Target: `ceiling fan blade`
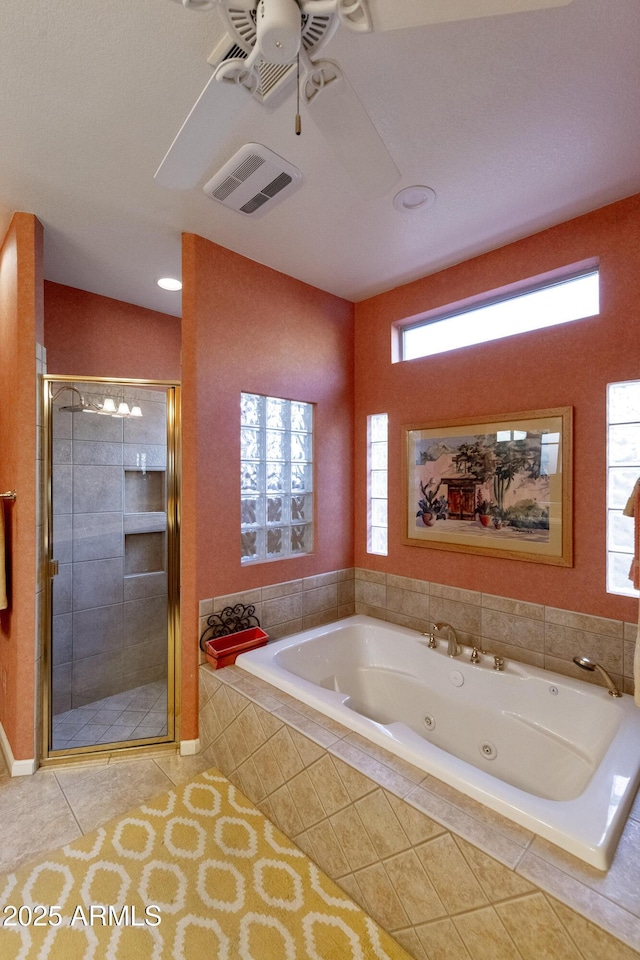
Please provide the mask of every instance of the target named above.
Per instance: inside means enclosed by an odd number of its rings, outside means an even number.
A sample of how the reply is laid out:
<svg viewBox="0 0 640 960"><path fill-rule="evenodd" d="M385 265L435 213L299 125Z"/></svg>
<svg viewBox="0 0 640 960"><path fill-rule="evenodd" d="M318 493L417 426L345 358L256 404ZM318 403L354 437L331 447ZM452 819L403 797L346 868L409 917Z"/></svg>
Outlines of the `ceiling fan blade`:
<svg viewBox="0 0 640 960"><path fill-rule="evenodd" d="M387 192L400 178L400 172L355 91L337 64L330 60L320 60L308 64L308 71L302 83L302 96L312 118L353 180L358 190L364 198L380 196Z"/></svg>
<svg viewBox="0 0 640 960"><path fill-rule="evenodd" d="M550 8L568 5L573 0L366 0L374 32L380 32L422 26L431 24Z"/></svg>
<svg viewBox="0 0 640 960"><path fill-rule="evenodd" d="M180 129L154 176L159 185L171 188L184 190L194 188L204 175L218 147L225 142L228 130L238 115L249 102L249 92L241 84L217 79L215 73L209 80Z"/></svg>

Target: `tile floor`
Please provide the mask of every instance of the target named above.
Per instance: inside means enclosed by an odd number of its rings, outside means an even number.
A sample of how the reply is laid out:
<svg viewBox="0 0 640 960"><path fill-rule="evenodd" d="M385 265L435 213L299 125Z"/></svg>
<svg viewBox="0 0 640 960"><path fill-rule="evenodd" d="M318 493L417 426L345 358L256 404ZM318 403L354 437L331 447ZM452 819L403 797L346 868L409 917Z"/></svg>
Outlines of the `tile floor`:
<svg viewBox="0 0 640 960"><path fill-rule="evenodd" d="M103 699L54 716L53 721L53 749L57 750L97 744L120 742L126 740L162 736L167 733L167 696L166 681L157 681Z"/></svg>
<svg viewBox="0 0 640 960"><path fill-rule="evenodd" d="M63 767L41 768L31 776L10 778L0 752L0 878L20 866L94 829L109 820L209 768L212 763L201 756L181 757L175 753L161 752L143 758L121 755Z"/></svg>

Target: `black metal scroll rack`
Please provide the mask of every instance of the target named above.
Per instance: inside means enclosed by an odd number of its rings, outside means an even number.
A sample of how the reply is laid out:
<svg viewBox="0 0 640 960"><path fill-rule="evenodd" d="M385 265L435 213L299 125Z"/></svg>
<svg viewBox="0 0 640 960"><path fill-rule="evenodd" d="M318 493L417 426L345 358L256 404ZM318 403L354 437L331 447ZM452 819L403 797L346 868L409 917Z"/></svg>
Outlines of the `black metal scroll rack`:
<svg viewBox="0 0 640 960"><path fill-rule="evenodd" d="M228 606L218 613L210 615L207 620L207 627L200 637L200 649L206 653L206 642L254 627L260 627L259 619L255 615L255 606L238 603L234 606Z"/></svg>

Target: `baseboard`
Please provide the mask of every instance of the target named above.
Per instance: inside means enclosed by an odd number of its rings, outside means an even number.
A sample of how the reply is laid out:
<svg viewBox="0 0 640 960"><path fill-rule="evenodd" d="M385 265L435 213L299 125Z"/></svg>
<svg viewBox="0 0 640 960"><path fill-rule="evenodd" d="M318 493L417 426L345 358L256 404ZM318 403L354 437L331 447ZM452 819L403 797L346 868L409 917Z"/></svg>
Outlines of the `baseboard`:
<svg viewBox="0 0 640 960"><path fill-rule="evenodd" d="M199 738L194 740L184 740L180 741L180 749L179 751L181 756L189 756L198 754L200 750L200 741Z"/></svg>
<svg viewBox="0 0 640 960"><path fill-rule="evenodd" d="M36 769L36 763L35 759L17 760L14 758L11 746L1 723L0 724L0 749L4 757L6 765L11 777L32 775Z"/></svg>

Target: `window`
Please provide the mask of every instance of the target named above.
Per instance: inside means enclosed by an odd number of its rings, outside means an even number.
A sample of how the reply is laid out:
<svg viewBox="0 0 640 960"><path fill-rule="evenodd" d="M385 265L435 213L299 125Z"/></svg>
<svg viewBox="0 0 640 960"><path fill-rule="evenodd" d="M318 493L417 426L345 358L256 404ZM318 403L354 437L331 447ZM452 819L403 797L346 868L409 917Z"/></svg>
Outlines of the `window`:
<svg viewBox="0 0 640 960"><path fill-rule="evenodd" d="M378 414L367 417L368 431L368 473L367 552L372 554L387 555L388 549L388 488L387 474L388 452L388 414Z"/></svg>
<svg viewBox="0 0 640 960"><path fill-rule="evenodd" d="M456 311L442 312L437 316L401 327L401 361L434 355L463 347L495 340L516 334L540 329L596 315L599 311L599 274L596 269L564 280L552 282L508 297L504 297Z"/></svg>
<svg viewBox="0 0 640 960"><path fill-rule="evenodd" d="M313 409L312 404L252 394L241 393L241 563L246 564L280 559L310 553L313 547L313 498L312 431Z"/></svg>
<svg viewBox="0 0 640 960"><path fill-rule="evenodd" d="M634 553L634 519L623 515L624 508L640 474L640 380L608 384L607 392L607 592L635 597L639 595L629 578L629 572Z"/></svg>

